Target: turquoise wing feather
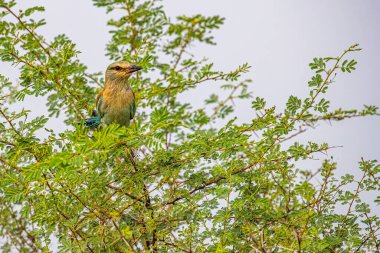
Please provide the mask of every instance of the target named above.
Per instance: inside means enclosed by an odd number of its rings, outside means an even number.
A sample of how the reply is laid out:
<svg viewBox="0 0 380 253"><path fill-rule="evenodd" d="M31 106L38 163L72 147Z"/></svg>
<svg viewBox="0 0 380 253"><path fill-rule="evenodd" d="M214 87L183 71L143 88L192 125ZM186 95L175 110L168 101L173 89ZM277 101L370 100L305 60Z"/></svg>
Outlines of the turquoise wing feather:
<svg viewBox="0 0 380 253"><path fill-rule="evenodd" d="M96 111L98 112L94 115L93 115L94 117L87 119L84 122L85 125L91 128L95 128L99 126L101 122L101 118L103 117L103 112L102 114L101 108L103 97L101 93L100 93L97 98Z"/></svg>
<svg viewBox="0 0 380 253"><path fill-rule="evenodd" d="M96 108L99 116L102 117L104 114L105 113L101 111L102 104L103 100L103 95L99 95L101 96L98 96L97 100L97 104Z"/></svg>
<svg viewBox="0 0 380 253"><path fill-rule="evenodd" d="M136 111L136 107L135 100L133 100L131 104L130 117L130 119L133 119L135 115Z"/></svg>
<svg viewBox="0 0 380 253"><path fill-rule="evenodd" d="M96 116L85 120L84 123L87 126L91 128L95 128L100 125L101 121L101 117L100 116Z"/></svg>

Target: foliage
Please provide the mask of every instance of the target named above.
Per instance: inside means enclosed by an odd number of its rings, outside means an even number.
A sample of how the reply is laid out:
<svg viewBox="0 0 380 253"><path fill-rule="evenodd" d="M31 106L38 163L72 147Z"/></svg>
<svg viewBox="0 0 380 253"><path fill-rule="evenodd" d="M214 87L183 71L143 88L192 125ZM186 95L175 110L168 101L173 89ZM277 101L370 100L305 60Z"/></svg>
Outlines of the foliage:
<svg viewBox="0 0 380 253"><path fill-rule="evenodd" d="M121 10L124 16L109 21L112 37L105 50L111 60L124 60L141 65L145 71L130 79L137 98L137 115L131 127L127 128L111 125L92 131L79 124L92 110L95 95L103 81L99 73L88 73L86 66L77 59L78 52L73 42L63 34L48 42L38 31L45 21L33 19L34 12L42 12L44 7L35 7L16 13L16 2L1 0L0 45L0 60L17 66L20 72L18 85L1 74L0 119L0 233L3 253L12 249L22 252L49 252L56 243L60 252L292 252L367 252L380 250L379 230L380 224L379 216L372 213L369 204L361 201L360 194L380 190L380 165L375 161L359 161L360 178L349 175L339 178L335 177L336 163L326 159L315 171L303 170L299 161L307 160L332 148L326 143L298 143L292 139L323 120L331 121L378 114L376 106L366 106L361 110L329 110L329 102L324 95L334 83L337 73L355 71L356 61L349 58L351 53L360 50L357 45L351 46L338 57L315 58L310 65L315 74L309 83L310 93L306 98L290 97L283 112L268 106L264 98L253 98L248 87L250 80L241 80L241 76L251 68L246 63L226 73L215 69L207 59L198 59L188 53L189 45L196 43L216 44L211 32L223 24L224 19L218 16L181 16L174 20L167 19L159 0L93 0L95 6L104 7L110 15ZM30 119L28 110L12 111L12 103L22 103L26 96L35 96L46 102L50 114ZM210 96L203 107L198 108L177 98L181 94L195 95L200 84L216 86L225 91ZM232 115L235 109L234 100L252 99L252 117L249 123L238 124ZM60 133L45 126L47 119L65 114L67 130ZM48 137L41 139L41 131ZM317 176L320 183L312 181Z"/></svg>

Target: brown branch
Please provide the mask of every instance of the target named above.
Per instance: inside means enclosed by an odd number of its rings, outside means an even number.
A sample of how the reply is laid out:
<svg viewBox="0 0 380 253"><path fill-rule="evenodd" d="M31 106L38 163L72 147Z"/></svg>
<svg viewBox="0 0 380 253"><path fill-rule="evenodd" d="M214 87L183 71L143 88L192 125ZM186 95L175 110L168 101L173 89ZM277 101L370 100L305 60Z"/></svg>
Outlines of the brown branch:
<svg viewBox="0 0 380 253"><path fill-rule="evenodd" d="M4 164L4 165L9 167L15 169L20 172L21 170L22 172L21 168L17 167L16 165L12 164L6 160L0 155L0 162Z"/></svg>
<svg viewBox="0 0 380 253"><path fill-rule="evenodd" d="M114 190L114 191L119 192L124 194L130 198L139 202L145 203L144 202L142 199L144 197L137 197L125 191L124 190L117 187L111 185L111 183L109 183L105 186L107 187Z"/></svg>
<svg viewBox="0 0 380 253"><path fill-rule="evenodd" d="M104 86L99 82L97 82L99 81L95 79L92 75L85 73L84 72L84 76L90 79L91 80L100 87L103 88Z"/></svg>
<svg viewBox="0 0 380 253"><path fill-rule="evenodd" d="M19 22L31 35L39 45L49 57L50 58L52 58L50 52L43 46L41 42L38 38L36 34L31 30L29 28L21 19L18 15L17 15L9 8L5 5L2 5L0 6L7 10L10 14L16 18Z"/></svg>
<svg viewBox="0 0 380 253"><path fill-rule="evenodd" d="M226 177L224 176L220 176L218 177L212 178L206 182L188 192L186 195L183 195L179 196L173 200L163 203L163 206L168 205L172 205L181 200L195 193L219 182L226 179ZM243 173L250 169L255 165L262 164L269 162L274 162L282 159L272 159L268 161L263 161L265 154L269 151L271 147L269 147L261 156L258 160L243 168L234 171L230 174L233 175ZM321 148L317 150L310 150L308 154L309 155L313 153L324 151L332 148L336 148L333 146L331 147ZM295 156L290 156L285 158L287 160L293 159L294 157Z"/></svg>
<svg viewBox="0 0 380 253"><path fill-rule="evenodd" d="M12 122L12 120L10 120L8 116L3 112L4 111L0 109L0 113L6 120L13 130L18 136L23 137L20 132L16 129Z"/></svg>
<svg viewBox="0 0 380 253"><path fill-rule="evenodd" d="M60 215L67 220L69 220L69 217L61 211L57 204L57 200L55 196L54 191L48 181L46 174L43 173L43 176L45 180L46 185L47 185L54 200L54 204L56 208L56 209L59 214ZM77 240L76 235L77 235L83 240L84 240L83 236L81 234L74 230L70 227L68 227L71 232L72 232L75 237L75 239L79 246L79 241ZM88 243L86 241L86 246L90 252L94 253L94 250L90 247Z"/></svg>
<svg viewBox="0 0 380 253"><path fill-rule="evenodd" d="M4 5L1 5L0 7L2 7L8 11L11 15L15 17L18 21L27 31L33 38L38 44L43 51L47 54L50 60L54 63L55 63L54 59L47 48L46 48L35 33L31 30L29 28L20 17L15 14L11 9ZM75 94L69 89L65 88L61 82L56 78L54 78L53 82L63 91L67 91L76 101L83 105L83 107L89 110L89 106L88 106L87 102L83 101L79 95ZM50 72L48 68L43 64L41 65L45 67L46 74L44 71L42 71L44 79L49 80L47 77ZM24 60L20 62L22 62L33 68L39 69L40 68L36 67L29 63ZM16 59L20 60L21 58L17 56L13 53L9 52L8 53L15 57L16 56ZM68 80L66 81L70 84L70 88L74 86L73 83ZM85 117L82 112L79 111L80 116L83 118ZM31 52L35 55L33 51Z"/></svg>

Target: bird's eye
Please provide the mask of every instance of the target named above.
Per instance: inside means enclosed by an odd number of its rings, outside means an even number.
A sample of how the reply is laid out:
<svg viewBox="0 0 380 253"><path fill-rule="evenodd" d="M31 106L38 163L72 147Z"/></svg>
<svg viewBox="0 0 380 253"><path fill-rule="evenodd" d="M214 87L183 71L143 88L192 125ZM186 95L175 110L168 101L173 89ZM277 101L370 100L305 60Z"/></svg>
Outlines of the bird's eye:
<svg viewBox="0 0 380 253"><path fill-rule="evenodd" d="M113 68L118 71L122 69L120 66L116 66L116 67Z"/></svg>

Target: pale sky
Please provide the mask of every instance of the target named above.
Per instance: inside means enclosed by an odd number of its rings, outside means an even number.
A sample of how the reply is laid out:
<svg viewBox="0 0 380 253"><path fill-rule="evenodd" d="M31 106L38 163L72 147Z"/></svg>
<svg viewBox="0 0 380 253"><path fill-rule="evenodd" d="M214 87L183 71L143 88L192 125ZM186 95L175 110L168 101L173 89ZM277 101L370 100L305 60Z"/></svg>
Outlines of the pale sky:
<svg viewBox="0 0 380 253"><path fill-rule="evenodd" d="M359 43L363 50L352 55L358 62L357 70L350 75L344 74L339 75L336 82L330 89L327 97L331 100L331 108L362 108L363 104L380 106L380 0L322 0L316 1L290 0L166 0L163 2L168 15L172 18L176 15L187 14L221 15L226 18L225 25L214 33L218 46L193 45L191 52L199 58L207 57L214 63L216 68L225 71L232 69L241 64L247 62L252 66L251 72L243 77L254 79L250 89L257 96L267 98L267 105L275 105L279 108L283 108L289 95L305 96L308 92L307 83L312 75L307 64L315 57L337 56L350 45ZM110 62L105 55L105 45L110 38L106 22L111 16L105 14L105 9L94 7L91 0L19 0L19 8L35 5L42 5L46 7L46 11L43 15L48 24L38 31L49 39L59 34L67 34L77 45L78 49L82 52L79 56L80 60L89 67L90 72L103 71ZM380 159L380 117L368 117L364 119L350 119L342 122L320 123L318 128L310 131L297 139L301 142L312 140L320 143L327 142L331 145L344 147L329 151L329 156L333 156L338 163L338 174L352 173L358 176L357 162L361 159ZM236 104L238 108L235 113L241 123L252 118L250 102ZM21 107L31 108L33 116L46 114L46 110L37 99L27 99ZM200 88L192 98L193 102L200 105L207 94L213 92L210 88ZM18 72L12 67L0 62L0 73L15 78ZM48 128L65 129L62 119L55 119L48 122ZM304 163L300 165L315 169L321 161L314 163ZM372 199L371 193L363 198Z"/></svg>
<svg viewBox="0 0 380 253"><path fill-rule="evenodd" d="M337 56L350 45L359 43L363 50L350 55L358 61L357 70L350 75L340 74L328 94L332 108L342 107L346 109L361 108L363 104L380 106L380 0L323 0L315 1L293 0L190 0L165 0L163 3L168 14L172 18L180 14L190 14L220 15L226 18L225 24L214 33L217 46L193 45L191 52L199 58L208 57L217 69L226 71L234 68L240 64L247 62L253 67L243 78L252 78L253 82L250 88L254 95L266 98L268 105L275 105L282 109L290 95L305 96L308 92L307 83L312 75L307 64L315 57ZM105 45L110 38L106 22L111 16L105 14L105 9L94 7L91 0L19 0L19 6L43 5L47 10L43 15L48 24L39 31L49 39L59 34L65 33L74 41L81 52L78 58L89 67L90 72L103 71L110 62L105 55ZM380 117L369 117L364 119L352 119L341 122L327 123L320 123L318 128L307 133L298 140L302 141L312 140L342 147L328 152L338 162L339 174L349 172L357 174L357 163L362 156L366 159L380 159ZM238 104L236 115L240 121L247 121L253 117L249 102ZM30 100L34 116L47 112L39 104ZM193 100L200 105L206 93L212 91L201 88ZM0 72L13 76L14 70L0 62ZM59 120L50 121L48 126L63 129L63 123Z"/></svg>

